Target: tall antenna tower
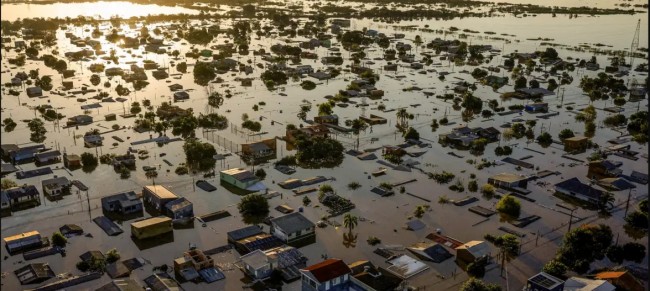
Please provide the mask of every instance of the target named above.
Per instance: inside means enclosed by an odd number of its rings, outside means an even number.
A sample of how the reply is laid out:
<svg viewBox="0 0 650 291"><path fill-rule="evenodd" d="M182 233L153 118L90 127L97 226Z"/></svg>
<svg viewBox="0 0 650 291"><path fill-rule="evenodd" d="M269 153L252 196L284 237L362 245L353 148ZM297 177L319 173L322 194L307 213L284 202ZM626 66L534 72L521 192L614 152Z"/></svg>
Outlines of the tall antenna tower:
<svg viewBox="0 0 650 291"><path fill-rule="evenodd" d="M640 23L640 18L637 23L636 29L631 45L629 55L630 59L629 61L630 67L630 71L634 70L633 66L634 60L633 53L638 49L639 43ZM629 73L628 75L628 80L627 85L629 85L630 80Z"/></svg>

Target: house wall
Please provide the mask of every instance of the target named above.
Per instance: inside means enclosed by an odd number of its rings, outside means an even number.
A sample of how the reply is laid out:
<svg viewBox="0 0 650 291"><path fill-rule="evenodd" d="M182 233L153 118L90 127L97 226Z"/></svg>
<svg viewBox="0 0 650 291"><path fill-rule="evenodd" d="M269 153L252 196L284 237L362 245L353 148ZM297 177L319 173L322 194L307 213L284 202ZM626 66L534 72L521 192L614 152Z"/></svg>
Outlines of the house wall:
<svg viewBox="0 0 650 291"><path fill-rule="evenodd" d="M583 195L563 188L557 187L556 186L556 191L569 196L577 198L581 200L593 203L598 203L598 201L589 197Z"/></svg>
<svg viewBox="0 0 650 291"><path fill-rule="evenodd" d="M250 184L244 183L243 183L233 177L233 176L222 173L220 175L222 181L226 182L237 187L241 189L246 189L249 185Z"/></svg>
<svg viewBox="0 0 650 291"><path fill-rule="evenodd" d="M144 239L157 236L163 234L173 231L171 222L161 222L159 223L140 228L137 228L132 225L131 230L133 236L139 239Z"/></svg>

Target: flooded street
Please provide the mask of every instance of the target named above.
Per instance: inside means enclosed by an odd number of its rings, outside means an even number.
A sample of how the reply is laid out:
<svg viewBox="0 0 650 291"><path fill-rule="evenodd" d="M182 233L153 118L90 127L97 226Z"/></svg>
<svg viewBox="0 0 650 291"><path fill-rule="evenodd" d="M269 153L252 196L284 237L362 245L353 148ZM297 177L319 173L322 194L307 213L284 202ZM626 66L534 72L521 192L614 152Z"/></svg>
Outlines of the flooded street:
<svg viewBox="0 0 650 291"><path fill-rule="evenodd" d="M303 128L319 114L318 106L359 77L350 71L352 52L345 50L336 36L331 39L333 49L322 46L304 50L319 55L316 59L301 58L300 65L311 65L314 71L326 71L331 65L322 64L321 58L338 54L344 59L340 75L325 81L302 75L270 90L259 76L273 65L256 52L262 49L270 53L272 44L298 45L312 37L248 34L248 49L229 58L253 69L251 74L233 69L217 76L221 79L202 86L194 82L193 69L198 62L211 62L221 45L234 43L233 38L222 31L206 45L192 44L182 38L170 37L178 31L171 26L231 28L246 17L214 18L219 21L195 19L121 22L118 33L137 38L145 26L152 36L163 40L165 53L146 52L143 45L126 49L105 39L115 26L108 21L97 21L100 37L91 35L96 26L87 23L62 25L55 32L56 46L41 47L39 56L50 54L66 61L74 76L67 77L35 58L27 58L23 67L8 62L24 52L12 49L21 36L3 32L3 37L11 37L2 56L2 119L10 118L18 124L12 131L2 131L2 144L31 145L28 120L42 117L36 107L48 105L65 117L59 122L45 121L45 147L69 154L125 154L131 149L148 152L147 158L136 160L136 169L124 180L111 165L100 164L91 171L66 169L61 161L50 165L53 174L20 179L13 173L3 176L20 184L34 185L40 192L41 205L12 213L2 219L2 237L35 230L48 237L65 224L75 223L93 236L76 236L68 239L67 256L54 255L27 262L47 262L55 273L81 274L75 266L85 251L118 249L122 259L141 257L148 263L130 275L141 284L154 266L171 265L191 244L204 251L228 244L226 233L246 226L236 206L242 198L221 186L219 171L238 167L267 172L263 182L269 189L283 194L268 200L272 217L284 215L274 208L285 203L315 223L328 216L327 207L318 202L318 192L296 195L276 184L291 178L304 179L323 175L337 194L352 201L356 206L350 213L360 218L352 243L344 240L343 214L329 219L332 225L316 229L316 243L299 248L312 266L327 257L343 259L348 265L358 260L371 260L376 266L389 267L385 259L372 252L379 247L391 248L398 254L412 254L403 249L417 242L431 242L426 236L437 231L459 241L483 240L485 234L503 235L502 226L520 231L521 254L506 266L507 276L501 276L498 260L488 265L484 281L500 285L505 290L519 290L556 254L570 220L570 211L558 205L569 203L555 196L554 184L576 177L587 184L588 159L595 149L569 156L560 141L547 147L525 137L488 143L481 155L439 144L440 135L460 126L504 129L501 125L535 119L534 136L549 132L556 141L561 130L570 129L578 135L585 131L585 125L575 120L576 113L591 104L597 109L596 132L591 141L602 149L612 145L607 142L622 136L630 137L626 127L607 127L602 121L613 114L602 109L614 106L614 99L591 101L579 86L581 78L598 76L610 62L610 55L593 53L590 49L629 52L637 22L640 18L639 53L646 57L648 14L570 17L563 15L473 17L444 20L407 20L390 24L372 18L352 19L348 30L376 30L388 36L404 34L400 39L391 39L392 50L400 41L414 46L407 52L421 59L423 54L433 55L431 64L416 70L399 60L396 71L386 71L385 50L374 43L364 48L360 64L380 76L374 87L385 92L382 98L352 97L332 108L341 126L361 116L375 115L388 119L386 124L372 125L358 135L359 150L373 152L382 160L382 147L402 144L405 140L396 128L398 109L406 109L413 117L409 124L429 146L407 148L407 152L423 152L421 156L408 157L418 163L407 171L388 169L382 177L370 175L383 165L374 160L364 161L346 153L339 167L314 169L296 168L296 174L286 175L274 169L274 162L298 152L284 141L289 123ZM503 93L514 91L515 79L502 67L509 54L542 51L553 46L563 60L588 60L594 55L601 69L594 71L578 67L550 77L558 79L565 72L574 80L541 99L555 115L545 118L523 111L486 118L478 114L466 122L453 101L435 97L453 93L460 81L476 85L473 95L479 97L486 109L489 100L498 100L498 106L506 108L534 104L532 100L501 97ZM127 191L142 192L144 185L161 185L192 202L195 217L224 210L233 216L174 230L173 237L152 245L138 245L131 236L130 224L138 218L117 222L125 233L110 237L91 220L103 214L101 197ZM177 167L186 162L182 139L165 144L139 142L160 136L153 130L138 132L133 129L146 108L131 118L124 118L135 102L143 104L147 99L154 112L165 102L193 111L194 115L214 113L227 117L229 126L224 130L196 128L195 137L214 146L226 158L215 161L215 176L205 178L203 173L175 174ZM199 16L199 10L178 6L147 5L118 1L89 3L2 4L2 21L39 17L76 17L80 15L106 20L116 15L125 19L136 16L185 14ZM495 174L508 173L529 177L545 170L558 173L527 182L528 200L521 199L521 218L535 215L542 218L523 228L514 227L496 214L486 218L467 210L476 205L495 211L498 198L489 199L479 191L451 191L449 185L476 180L480 188ZM587 223L607 223L619 243L634 241L647 245L646 237L634 239L623 230L628 191L612 191L615 197L608 217L588 208L576 208L573 227ZM469 276L451 259L440 263L426 262L429 269L407 280L410 285L435 290L457 290ZM184 290L238 290L250 281L235 264L241 256L233 249L211 256L227 278L213 283L181 283ZM98 63L131 71L131 65L143 66L147 62L156 62L170 77L158 80L148 71L147 85L138 91L121 77L97 73L102 81L92 86L89 65ZM492 46L480 66L453 62L426 45L438 38ZM253 166L247 165L239 155L242 144L277 138L277 159ZM43 92L43 98L29 98L25 89L30 85L9 86L17 73L38 69L39 76L51 76L53 89ZM41 182L55 176L81 181L89 188L86 192L72 186L70 194L55 202L45 197ZM13 271L26 263L21 255L11 255L2 247L2 290L19 290L40 285L21 285ZM647 143L627 142L629 150L639 152L636 161L612 154L606 159L622 162L621 171L627 176L633 171L648 174ZM86 48L73 44L67 35L98 40L104 53L71 61L63 55ZM499 72L488 72L492 76L510 78L506 85L496 90L479 82L470 73L476 68L500 67ZM552 6L613 8L618 1L576 1L545 3ZM511 158L523 160L535 166L527 169L499 161L506 157L495 155L496 146L512 146ZM415 231L405 229L418 205L430 206L421 219L425 228ZM331 130L331 136L348 150L356 148L357 135ZM416 180L395 188L395 194L385 198L370 191L383 182L395 184L412 179ZM96 128L104 138L102 147L84 147L84 133ZM648 110L648 98L622 105L624 116ZM645 72L631 70L622 79L629 84L647 85L647 65ZM82 114L92 115L94 121L89 125L64 127L67 118ZM111 281L107 276L65 290L93 290ZM648 195L647 185L636 184L630 204L633 208ZM527 77L547 86L547 67L541 65ZM263 125L259 134L242 128L242 114ZM180 84L191 98L176 103L169 85ZM455 174L451 183L439 184L427 175L444 171ZM457 201L474 196L478 201L466 206L439 203L441 197ZM208 96L215 91L225 97L219 109L208 106ZM195 186L197 180L206 180L218 189L209 193ZM15 165L20 172L42 168L32 162ZM282 285L282 290L301 290L301 280ZM304 90L300 84L307 79L317 84L314 90ZM431 122L445 118L450 122L432 131ZM302 104L311 106L304 121L298 118ZM144 166L156 168L157 178L147 178ZM113 99L125 98L125 102L92 98L103 92ZM121 84L131 93L119 97L114 89ZM186 55L194 50L210 52L195 59ZM373 247L365 241L372 236L381 239L381 244ZM267 19L258 19L261 28L276 26ZM219 11L239 11L239 7L221 5ZM175 65L186 61L187 73L180 72ZM608 266L606 261L593 262L592 269ZM477 168L482 159L498 165ZM243 78L253 78L251 86L241 86ZM362 187L352 191L347 184L358 182ZM634 57L634 67L648 61ZM115 121L105 121L107 114L118 115ZM309 206L302 205L305 195L313 201ZM71 90L64 90L63 82L73 82ZM174 137L171 127L164 132L170 139ZM537 1L506 1L529 5ZM113 55L120 61L117 65L106 56ZM419 46L413 44L417 35L423 43ZM306 18L295 18L300 24L310 21ZM98 102L102 107L83 109ZM491 256L500 251L492 245Z"/></svg>

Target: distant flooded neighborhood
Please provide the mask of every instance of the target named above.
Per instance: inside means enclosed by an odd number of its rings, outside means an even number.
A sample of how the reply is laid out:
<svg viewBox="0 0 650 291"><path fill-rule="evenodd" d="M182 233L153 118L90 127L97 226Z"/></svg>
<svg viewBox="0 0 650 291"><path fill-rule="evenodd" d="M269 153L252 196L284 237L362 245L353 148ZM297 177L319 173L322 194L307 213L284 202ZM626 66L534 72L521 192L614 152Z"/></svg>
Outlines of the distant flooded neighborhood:
<svg viewBox="0 0 650 291"><path fill-rule="evenodd" d="M648 6L642 0L490 1L486 0L246 1L17 1L1 2L1 176L1 290L85 290L112 291L223 290L388 291L405 290L640 291L648 289Z"/></svg>

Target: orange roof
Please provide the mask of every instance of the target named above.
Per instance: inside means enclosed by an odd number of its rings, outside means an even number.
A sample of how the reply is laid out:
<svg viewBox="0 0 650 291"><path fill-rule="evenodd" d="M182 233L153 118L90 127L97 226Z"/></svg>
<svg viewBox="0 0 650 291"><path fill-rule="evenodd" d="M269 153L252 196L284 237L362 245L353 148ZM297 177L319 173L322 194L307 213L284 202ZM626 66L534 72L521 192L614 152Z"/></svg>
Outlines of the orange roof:
<svg viewBox="0 0 650 291"><path fill-rule="evenodd" d="M599 273L594 277L597 279L611 279L618 278L622 276L627 272L624 271L620 271L616 272L603 272Z"/></svg>

